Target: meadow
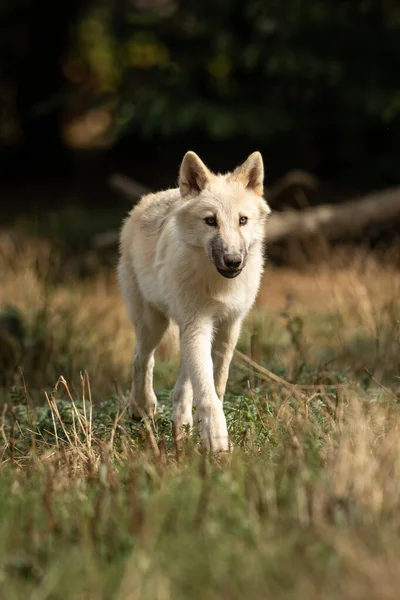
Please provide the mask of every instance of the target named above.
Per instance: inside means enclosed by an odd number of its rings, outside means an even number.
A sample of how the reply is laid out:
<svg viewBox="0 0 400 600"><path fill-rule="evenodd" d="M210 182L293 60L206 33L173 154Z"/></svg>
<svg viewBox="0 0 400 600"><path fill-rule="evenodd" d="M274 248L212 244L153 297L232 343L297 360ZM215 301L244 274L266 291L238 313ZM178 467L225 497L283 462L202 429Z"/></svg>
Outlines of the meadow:
<svg viewBox="0 0 400 600"><path fill-rule="evenodd" d="M256 306L246 321L230 373L225 407L234 453L223 460L203 455L197 434L177 448L171 432L171 393L178 367L177 352L166 343L159 351L154 383L160 406L154 422L130 422L124 406L135 339L111 268L102 265L93 253L86 256L85 278L47 241L4 234L0 238L0 591L1 599L145 600L230 599L398 599L400 587L400 353L400 271L388 257L359 248L326 249L318 261L305 261L300 268L278 267L268 263Z"/></svg>

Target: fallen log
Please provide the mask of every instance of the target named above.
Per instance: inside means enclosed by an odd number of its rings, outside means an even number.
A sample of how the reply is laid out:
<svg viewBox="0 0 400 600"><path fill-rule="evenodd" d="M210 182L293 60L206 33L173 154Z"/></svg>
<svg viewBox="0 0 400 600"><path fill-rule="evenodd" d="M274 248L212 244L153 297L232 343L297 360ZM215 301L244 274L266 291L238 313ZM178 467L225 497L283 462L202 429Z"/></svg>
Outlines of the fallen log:
<svg viewBox="0 0 400 600"><path fill-rule="evenodd" d="M273 211L268 220L268 224L266 241L268 245L289 239L294 237L301 238L319 235L331 240L357 237L371 225L388 224L393 220L400 217L400 185L337 204L328 204L311 207L300 210L289 210L282 212ZM151 191L139 184L119 175L114 175L110 183L112 187L120 192L134 204L144 193ZM97 235L93 240L93 244L97 249L112 247L118 244L118 231L111 230ZM267 191L267 198L269 201L269 195Z"/></svg>
<svg viewBox="0 0 400 600"><path fill-rule="evenodd" d="M349 200L337 205L329 204L304 209L300 211L292 210L281 213L272 213L268 221L267 236L267 243L271 244L294 236L299 237L308 237L317 234L331 240L342 238L353 238L359 235L371 225L388 224L393 220L400 217L400 186L397 186L369 194L360 198Z"/></svg>

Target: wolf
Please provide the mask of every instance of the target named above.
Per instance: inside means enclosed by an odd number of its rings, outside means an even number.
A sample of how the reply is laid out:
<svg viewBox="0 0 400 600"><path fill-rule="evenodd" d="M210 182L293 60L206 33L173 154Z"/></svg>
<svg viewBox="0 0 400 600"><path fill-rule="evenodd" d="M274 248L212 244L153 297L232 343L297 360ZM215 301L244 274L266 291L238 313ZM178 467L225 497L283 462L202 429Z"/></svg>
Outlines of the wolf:
<svg viewBox="0 0 400 600"><path fill-rule="evenodd" d="M195 417L205 449L214 453L225 453L231 450L223 404L229 369L243 320L254 303L260 284L264 266L264 244L267 218L271 210L263 196L264 166L260 152L253 152L243 164L231 172L223 174L212 173L196 153L190 151L185 154L180 167L179 187L144 196L131 211L123 224L120 235L120 247L117 275L128 313L136 332L136 343L133 360L129 409L133 417L154 417L158 401L153 389L154 352L171 325L179 328L180 358L180 372L172 394L174 431L178 439L193 426L192 405L196 407Z"/></svg>

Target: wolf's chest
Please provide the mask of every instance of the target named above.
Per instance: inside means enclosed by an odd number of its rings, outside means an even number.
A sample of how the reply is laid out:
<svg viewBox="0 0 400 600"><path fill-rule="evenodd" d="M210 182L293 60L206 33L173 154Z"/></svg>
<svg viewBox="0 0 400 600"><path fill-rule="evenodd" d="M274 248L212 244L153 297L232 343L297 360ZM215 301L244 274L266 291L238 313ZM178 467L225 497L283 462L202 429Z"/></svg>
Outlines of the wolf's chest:
<svg viewBox="0 0 400 600"><path fill-rule="evenodd" d="M258 288L249 287L242 285L237 285L235 286L231 286L230 290L212 293L209 297L208 301L211 309L217 320L221 320L230 319L234 320L245 313L249 311L254 302Z"/></svg>

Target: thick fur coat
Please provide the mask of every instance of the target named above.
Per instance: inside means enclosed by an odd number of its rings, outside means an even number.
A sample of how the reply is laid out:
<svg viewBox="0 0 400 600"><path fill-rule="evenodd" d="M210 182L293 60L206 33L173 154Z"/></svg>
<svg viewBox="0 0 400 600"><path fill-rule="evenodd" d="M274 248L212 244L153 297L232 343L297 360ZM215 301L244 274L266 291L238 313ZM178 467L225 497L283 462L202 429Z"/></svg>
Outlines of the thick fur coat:
<svg viewBox="0 0 400 600"><path fill-rule="evenodd" d="M193 425L192 404L196 407L196 419L206 448L215 452L229 452L230 446L222 402L228 377L229 367L243 321L255 301L263 270L263 247L267 217L270 210L263 196L264 169L261 154L255 151L244 163L230 174L213 174L194 152L187 152L181 165L178 188L147 195L132 209L121 230L118 277L129 315L136 330L136 344L133 362L130 407L133 415L153 417L158 403L153 389L154 352L171 323L178 324L180 337L180 372L173 394L173 420L178 437Z"/></svg>

